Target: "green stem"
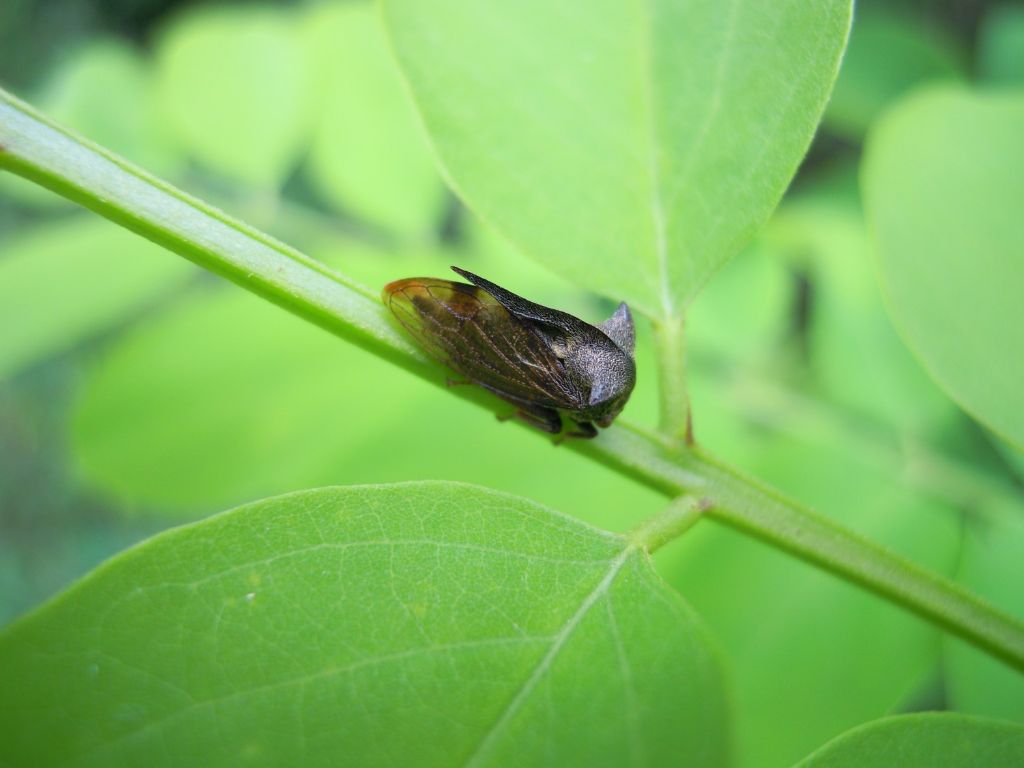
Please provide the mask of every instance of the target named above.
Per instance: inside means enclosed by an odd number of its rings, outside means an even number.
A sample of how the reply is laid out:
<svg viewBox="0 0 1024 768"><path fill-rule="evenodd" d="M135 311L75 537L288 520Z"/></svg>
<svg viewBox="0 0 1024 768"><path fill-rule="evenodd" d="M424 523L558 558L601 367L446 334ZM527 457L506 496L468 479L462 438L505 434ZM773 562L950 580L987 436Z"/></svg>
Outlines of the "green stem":
<svg viewBox="0 0 1024 768"><path fill-rule="evenodd" d="M443 387L447 372L432 362L398 332L375 295L315 261L127 164L109 153L54 126L27 106L0 91L0 169L8 169L66 196L312 322ZM676 438L686 426L680 399L673 399L663 412L666 434L653 435L621 423L604 432L598 440L567 442L570 447L674 498L687 493L713 504L706 514L872 591L940 625L1024 671L1024 626L938 574L931 573L694 450L680 450ZM678 536L691 519L680 512L653 521L642 541L651 548ZM448 388L448 392L498 412L505 405L480 387ZM665 349L681 352L681 323L661 332ZM683 369L662 372L671 392L682 393Z"/></svg>
<svg viewBox="0 0 1024 768"><path fill-rule="evenodd" d="M685 321L681 315L653 321L653 330L658 365L660 405L659 430L672 443L691 443L690 412L686 378L685 341Z"/></svg>
<svg viewBox="0 0 1024 768"><path fill-rule="evenodd" d="M319 262L230 217L216 209L135 168L114 155L55 126L26 105L0 90L0 169L12 171L62 195L224 277L351 342L426 376L435 368L419 350L393 326L375 293L332 271Z"/></svg>
<svg viewBox="0 0 1024 768"><path fill-rule="evenodd" d="M711 500L707 516L783 550L912 611L1024 671L1024 624L943 576L924 569L830 519L791 500L697 450L680 451L661 445L637 429L621 428L581 447L594 458L674 497L685 492Z"/></svg>
<svg viewBox="0 0 1024 768"><path fill-rule="evenodd" d="M630 534L631 542L652 554L663 545L679 537L693 526L712 505L709 499L683 495L673 500L662 512L647 519Z"/></svg>

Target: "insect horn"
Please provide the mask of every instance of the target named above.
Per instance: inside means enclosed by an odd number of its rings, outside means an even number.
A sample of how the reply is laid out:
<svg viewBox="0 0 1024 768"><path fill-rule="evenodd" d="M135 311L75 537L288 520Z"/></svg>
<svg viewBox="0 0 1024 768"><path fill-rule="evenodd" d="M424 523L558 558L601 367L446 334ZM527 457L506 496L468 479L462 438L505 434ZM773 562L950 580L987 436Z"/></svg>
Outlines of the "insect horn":
<svg viewBox="0 0 1024 768"><path fill-rule="evenodd" d="M609 338L626 353L633 357L635 342L635 328L631 313L626 303L622 302L610 318L597 326Z"/></svg>

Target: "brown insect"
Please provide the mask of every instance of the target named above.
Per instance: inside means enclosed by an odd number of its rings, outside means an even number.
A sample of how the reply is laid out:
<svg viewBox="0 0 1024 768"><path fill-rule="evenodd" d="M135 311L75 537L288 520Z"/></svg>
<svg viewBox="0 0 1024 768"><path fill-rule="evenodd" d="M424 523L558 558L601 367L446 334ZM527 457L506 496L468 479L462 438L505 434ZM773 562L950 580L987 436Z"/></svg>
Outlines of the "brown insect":
<svg viewBox="0 0 1024 768"><path fill-rule="evenodd" d="M626 405L637 376L633 357L635 329L628 305L621 303L613 315L601 325L593 326L569 314L531 302L474 274L453 266L470 284L435 278L407 278L387 284L382 298L408 332L435 358L473 383L483 387L516 406L519 418L548 433L590 438L597 435L596 425L607 428Z"/></svg>

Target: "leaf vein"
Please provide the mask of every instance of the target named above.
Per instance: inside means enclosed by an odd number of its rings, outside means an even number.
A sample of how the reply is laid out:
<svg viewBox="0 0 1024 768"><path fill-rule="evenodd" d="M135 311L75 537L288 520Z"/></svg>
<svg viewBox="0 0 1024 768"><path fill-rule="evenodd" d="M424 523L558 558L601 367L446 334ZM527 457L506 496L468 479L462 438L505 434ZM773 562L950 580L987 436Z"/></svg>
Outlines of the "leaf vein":
<svg viewBox="0 0 1024 768"><path fill-rule="evenodd" d="M157 726L171 722L199 708L205 708L257 694L297 687L302 688L312 682L329 679L336 676L343 676L363 669L425 655L493 646L512 645L522 645L535 642L548 642L552 639L547 636L529 637L518 636L514 637L489 638L409 649L389 654L361 659L342 667L321 669L309 674L242 689L233 690L225 694L193 702L153 720L135 729L127 731L79 755L74 762L81 763L133 738L137 738L155 730L163 738L165 733Z"/></svg>
<svg viewBox="0 0 1024 768"><path fill-rule="evenodd" d="M502 711L492 726L485 734L464 764L468 768L479 764L486 752L493 745L499 734L516 714L544 676L551 668L555 660L569 638L595 603L605 595L630 555L636 550L632 545L627 547L614 559L605 575L552 639L549 649L520 688Z"/></svg>

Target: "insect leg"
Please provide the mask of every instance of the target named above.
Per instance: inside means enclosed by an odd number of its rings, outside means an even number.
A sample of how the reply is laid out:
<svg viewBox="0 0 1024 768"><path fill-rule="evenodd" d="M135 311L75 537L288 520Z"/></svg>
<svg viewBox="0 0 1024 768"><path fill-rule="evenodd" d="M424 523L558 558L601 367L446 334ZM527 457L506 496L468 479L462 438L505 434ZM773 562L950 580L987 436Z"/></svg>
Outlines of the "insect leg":
<svg viewBox="0 0 1024 768"><path fill-rule="evenodd" d="M560 415L556 410L540 406L534 406L520 405L518 409L514 414L502 416L498 415L499 421L504 421L514 417L542 431L552 434L559 434L562 430L562 423Z"/></svg>
<svg viewBox="0 0 1024 768"><path fill-rule="evenodd" d="M579 437L585 440L590 440L597 436L597 427L595 427L593 422L587 421L578 421L570 418L569 422L574 428L562 433L555 438L556 445L567 437Z"/></svg>
<svg viewBox="0 0 1024 768"><path fill-rule="evenodd" d="M572 423L575 428L565 433L562 437L571 438L592 439L598 435L598 431L592 422L586 421L580 421L572 420Z"/></svg>

